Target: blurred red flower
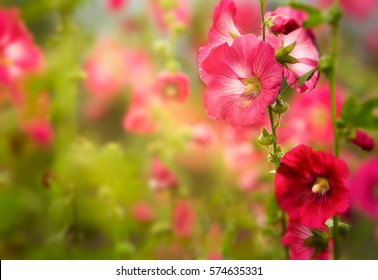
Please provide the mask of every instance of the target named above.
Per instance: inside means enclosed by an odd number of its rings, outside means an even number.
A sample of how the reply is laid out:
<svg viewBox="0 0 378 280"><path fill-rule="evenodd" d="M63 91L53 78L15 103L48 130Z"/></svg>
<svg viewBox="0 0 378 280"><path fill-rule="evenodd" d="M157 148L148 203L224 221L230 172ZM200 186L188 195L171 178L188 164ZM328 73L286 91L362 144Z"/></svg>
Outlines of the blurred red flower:
<svg viewBox="0 0 378 280"><path fill-rule="evenodd" d="M189 95L189 79L185 74L181 73L171 73L163 72L157 77L157 81L155 82L154 89L159 96L165 100L175 100L179 102L185 101Z"/></svg>
<svg viewBox="0 0 378 280"><path fill-rule="evenodd" d="M150 169L149 184L152 189L157 190L167 189L169 188L178 187L179 183L177 178L176 177L161 161L157 159L153 159L151 163Z"/></svg>
<svg viewBox="0 0 378 280"><path fill-rule="evenodd" d="M184 201L178 201L175 206L173 212L173 230L176 235L180 237L189 237L192 233L195 221L195 216L193 210L191 206L188 202Z"/></svg>

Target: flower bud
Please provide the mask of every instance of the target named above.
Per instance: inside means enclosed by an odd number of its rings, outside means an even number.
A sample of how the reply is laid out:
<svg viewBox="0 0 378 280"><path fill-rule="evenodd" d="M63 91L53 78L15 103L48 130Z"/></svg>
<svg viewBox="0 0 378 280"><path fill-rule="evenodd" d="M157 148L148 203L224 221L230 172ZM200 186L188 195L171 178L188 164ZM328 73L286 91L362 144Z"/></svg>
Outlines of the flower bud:
<svg viewBox="0 0 378 280"><path fill-rule="evenodd" d="M265 146L269 146L273 144L275 140L275 139L274 135L270 134L265 128L263 128L262 133L258 138L258 142L262 145Z"/></svg>
<svg viewBox="0 0 378 280"><path fill-rule="evenodd" d="M272 108L272 111L277 114L282 114L288 111L289 107L288 103L284 102L280 99L276 101L271 108Z"/></svg>
<svg viewBox="0 0 378 280"><path fill-rule="evenodd" d="M332 61L332 60L331 56L327 55L325 55L321 57L319 61L319 67L320 71L326 75L327 76L329 76L332 71L333 66Z"/></svg>

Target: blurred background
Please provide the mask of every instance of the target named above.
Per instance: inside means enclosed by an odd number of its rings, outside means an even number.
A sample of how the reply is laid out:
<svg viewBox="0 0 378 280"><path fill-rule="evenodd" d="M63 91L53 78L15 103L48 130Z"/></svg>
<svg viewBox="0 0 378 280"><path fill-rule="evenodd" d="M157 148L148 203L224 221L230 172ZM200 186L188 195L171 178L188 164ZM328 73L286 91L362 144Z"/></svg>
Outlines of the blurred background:
<svg viewBox="0 0 378 280"><path fill-rule="evenodd" d="M197 55L199 47L208 42L207 33L212 24L213 8L219 2L214 0L36 0L0 0L0 259L283 259L284 252L280 244L280 215L273 193L274 166L267 161L267 151L256 142L261 128L236 129L221 121L209 121L201 98L205 88L198 75ZM345 16L342 22L337 85L338 108L341 113L343 102L354 97L360 102L360 113L352 115L373 138L377 139L378 117L378 6L375 0L355 1L341 1ZM353 227L342 243L343 259L378 259L378 160L377 149L367 153L346 140L342 141L342 157L350 167L351 208L342 219ZM326 78L322 77L315 91L303 95L293 92L289 96L290 111L284 117L278 140L285 152L302 142L319 150L332 151L332 130ZM4 20L10 10L24 25L24 47L28 54L15 73L4 74L7 65L7 53L4 49ZM257 0L235 0L238 7L236 18L244 33L260 33L259 4ZM320 52L325 55L330 49L330 31L325 25L315 29ZM306 2L325 9L331 1L315 0ZM267 4L270 11L288 2L270 0Z"/></svg>

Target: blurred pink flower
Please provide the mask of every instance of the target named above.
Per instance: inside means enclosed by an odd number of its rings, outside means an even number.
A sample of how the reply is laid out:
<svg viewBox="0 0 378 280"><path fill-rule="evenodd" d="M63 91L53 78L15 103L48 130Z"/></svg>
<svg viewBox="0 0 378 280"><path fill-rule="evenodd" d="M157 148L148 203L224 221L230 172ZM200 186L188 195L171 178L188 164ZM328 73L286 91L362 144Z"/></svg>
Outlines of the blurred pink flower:
<svg viewBox="0 0 378 280"><path fill-rule="evenodd" d="M85 82L85 85L88 91L92 94L103 99L110 98L119 92L125 84L125 76L128 70L126 62L126 49L120 44L118 42L106 39L99 42L90 53L84 65L84 69L87 74L87 78Z"/></svg>
<svg viewBox="0 0 378 280"><path fill-rule="evenodd" d="M360 167L352 177L349 183L351 203L359 208L374 219L378 221L378 157L373 157L363 164Z"/></svg>
<svg viewBox="0 0 378 280"><path fill-rule="evenodd" d="M41 69L43 65L43 60L42 53L38 47L34 43L32 37L23 24L19 16L19 11L16 9L0 9L0 83L11 84L22 78L28 73L37 71Z"/></svg>
<svg viewBox="0 0 378 280"><path fill-rule="evenodd" d="M132 214L133 218L142 223L145 223L151 221L153 217L153 213L151 208L149 204L144 202L137 202L133 204L132 209Z"/></svg>
<svg viewBox="0 0 378 280"><path fill-rule="evenodd" d="M322 227L327 219L337 214L342 214L349 206L349 193L344 182L348 175L349 171L345 162L329 153L321 152L323 151L315 152L309 147L304 145L300 145L290 150L281 160L279 168L277 170L274 182L275 187L274 192L279 205L288 215L290 219L295 220L308 227L312 227L317 228Z"/></svg>
<svg viewBox="0 0 378 280"><path fill-rule="evenodd" d="M371 30L364 34L364 38L363 39L365 46L370 53L374 56L377 56L378 58L378 28L374 28L376 29Z"/></svg>
<svg viewBox="0 0 378 280"><path fill-rule="evenodd" d="M310 145L314 144L326 147L332 145L332 141L333 133L330 106L330 98L329 87L325 84L320 84L311 94L293 95L293 99L290 100L290 107L288 112L283 115L282 123L288 125L281 127L277 130L278 134L278 138L280 142L288 142L292 145L305 144ZM340 113L343 99L341 89L337 87L336 90L336 97L337 117Z"/></svg>
<svg viewBox="0 0 378 280"><path fill-rule="evenodd" d="M189 79L185 74L181 73L173 73L163 72L157 77L157 81L155 82L154 89L160 97L166 100L174 100L180 102L184 102L189 95Z"/></svg>
<svg viewBox="0 0 378 280"><path fill-rule="evenodd" d="M160 190L178 187L179 186L179 182L175 175L159 160L157 159L153 159L151 163L150 170L149 179L149 183L150 187L154 190Z"/></svg>
<svg viewBox="0 0 378 280"><path fill-rule="evenodd" d="M106 0L106 3L108 10L113 11L119 11L127 4L128 0Z"/></svg>
<svg viewBox="0 0 378 280"><path fill-rule="evenodd" d="M357 19L363 20L377 12L378 4L377 0L340 0L341 7L345 10L346 14L353 17ZM318 0L319 5L322 7L328 7L332 5L333 1L334 0Z"/></svg>
<svg viewBox="0 0 378 280"><path fill-rule="evenodd" d="M154 132L156 128L156 125L153 120L151 116L151 106L152 98L150 93L149 95L149 90L143 90L138 89L134 90L131 98L131 102L123 120L123 127L125 131L132 132L140 134L149 134Z"/></svg>
<svg viewBox="0 0 378 280"><path fill-rule="evenodd" d="M149 0L149 7L153 18L161 29L167 31L171 27L170 22L172 22L175 26L180 25L186 27L190 25L191 19L190 11L189 0L175 0L171 1L171 0L166 1L156 0ZM164 5L168 5L165 8Z"/></svg>
<svg viewBox="0 0 378 280"><path fill-rule="evenodd" d="M267 35L266 40L276 51L276 59L285 66L284 75L286 78L289 85L293 83L297 78L316 68L318 64L319 56L319 52L313 40L307 31L301 28L286 35L280 34L276 36L269 33ZM319 78L319 73L317 70L312 77L299 88L297 87L298 81L294 84L293 88L300 93L309 92L315 88ZM288 55L283 55L287 50L291 50Z"/></svg>
<svg viewBox="0 0 378 280"><path fill-rule="evenodd" d="M357 146L359 146L362 150L370 152L374 149L375 145L375 141L374 140L371 136L364 132L358 129L355 131L355 135L353 138L349 139L351 143L352 143Z"/></svg>
<svg viewBox="0 0 378 280"><path fill-rule="evenodd" d="M173 210L173 230L176 235L180 237L188 237L192 234L195 222L195 215L191 206L187 201L177 201Z"/></svg>
<svg viewBox="0 0 378 280"><path fill-rule="evenodd" d="M50 122L43 118L38 118L40 119L33 119L25 121L23 125L23 129L26 134L29 138L40 146L43 147L47 147L52 143L53 137L53 129L50 123Z"/></svg>
<svg viewBox="0 0 378 280"><path fill-rule="evenodd" d="M192 140L196 145L201 146L206 146L210 145L214 143L216 139L216 135L214 130L210 124L206 123L196 123L192 128Z"/></svg>
<svg viewBox="0 0 378 280"><path fill-rule="evenodd" d="M268 44L262 41L252 34L237 37L231 47L226 43L216 48L203 63L202 67L208 75L208 86L204 95L204 102L209 118L214 119L223 119L235 126L242 127L250 126L262 122L265 110L276 98L280 90L283 70L282 66L275 61L273 48Z"/></svg>
<svg viewBox="0 0 378 280"><path fill-rule="evenodd" d="M308 247L303 244L305 240L313 235L313 234L309 228L302 225L296 221L292 220L291 219L286 230L286 234L283 238L283 245L290 247L290 260L308 260L312 259L315 252L315 247ZM329 260L329 252L328 248L320 252L314 259L321 260Z"/></svg>
<svg viewBox="0 0 378 280"><path fill-rule="evenodd" d="M265 20L269 20L268 26L271 32L275 34L282 34L286 35L299 28L303 22L307 17L306 13L302 11L296 10L289 7L278 7L275 11L271 12L267 12L265 15Z"/></svg>

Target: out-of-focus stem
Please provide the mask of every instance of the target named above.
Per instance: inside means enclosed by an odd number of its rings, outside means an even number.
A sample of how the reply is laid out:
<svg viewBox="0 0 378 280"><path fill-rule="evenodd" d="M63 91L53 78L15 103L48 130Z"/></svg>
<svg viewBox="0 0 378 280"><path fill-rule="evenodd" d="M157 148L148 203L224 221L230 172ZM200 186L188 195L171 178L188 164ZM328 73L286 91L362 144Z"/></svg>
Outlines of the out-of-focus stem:
<svg viewBox="0 0 378 280"><path fill-rule="evenodd" d="M332 118L333 134L333 151L335 156L338 157L339 155L339 134L337 126L337 122L336 101L335 93L336 63L337 60L338 42L339 24L338 22L332 25L332 50L331 48L332 65L331 72L329 76L329 85L330 89L331 109ZM338 230L339 232L338 226L339 218L336 214L333 218L333 251L334 259L337 260L340 258L339 245L339 237Z"/></svg>

